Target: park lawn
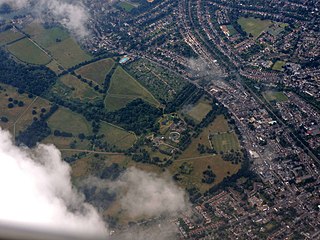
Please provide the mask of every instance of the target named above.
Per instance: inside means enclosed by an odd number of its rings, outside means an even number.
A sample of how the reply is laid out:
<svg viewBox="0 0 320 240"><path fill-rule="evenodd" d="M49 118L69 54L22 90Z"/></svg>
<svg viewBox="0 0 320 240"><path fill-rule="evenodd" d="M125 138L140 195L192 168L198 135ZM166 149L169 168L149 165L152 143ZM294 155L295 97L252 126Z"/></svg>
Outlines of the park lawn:
<svg viewBox="0 0 320 240"><path fill-rule="evenodd" d="M215 134L211 136L211 141L215 150L218 152L222 151L223 153L230 152L232 150L236 151L239 150L240 150L240 145L236 135L234 132L227 132L225 133Z"/></svg>
<svg viewBox="0 0 320 240"><path fill-rule="evenodd" d="M11 54L12 54L17 58L22 61L27 63L39 65L44 65L48 64L51 60L51 58L37 46L27 38L18 41L14 43L7 46L7 48Z"/></svg>
<svg viewBox="0 0 320 240"><path fill-rule="evenodd" d="M30 35L30 37L42 47L47 49L49 47L56 44L60 41L62 41L70 37L69 36L68 31L60 27L56 27L44 28L40 23L34 22L25 27L24 30L26 33Z"/></svg>
<svg viewBox="0 0 320 240"><path fill-rule="evenodd" d="M109 87L107 95L105 102L106 109L109 111L114 111L124 107L130 102L135 99L140 98L146 101L155 106L160 106L159 102L155 99L151 93L141 85L132 77L121 67L119 65L115 71L111 79L110 87Z"/></svg>
<svg viewBox="0 0 320 240"><path fill-rule="evenodd" d="M285 69L283 67L285 66L286 62L282 61L276 61L272 67L273 70L279 71L283 71Z"/></svg>
<svg viewBox="0 0 320 240"><path fill-rule="evenodd" d="M38 98L29 105L29 109L23 113L19 119L16 125L16 136L20 131L24 131L28 126L32 124L34 118L40 119L41 109L43 109L43 107L46 111L47 112L50 110L51 104L49 101L39 97L36 97ZM37 112L35 113L37 114L32 114L33 111Z"/></svg>
<svg viewBox="0 0 320 240"><path fill-rule="evenodd" d="M8 120L8 122L4 122L0 121L0 126L4 129L10 130L12 132L14 123L21 115L21 114L25 112L33 100L33 99L28 98L28 94L18 94L17 89L11 86L4 84L0 84L0 118L5 116ZM12 108L8 108L9 101L8 100L9 98L13 98L15 100L22 101L24 102L24 106L20 107L16 105Z"/></svg>
<svg viewBox="0 0 320 240"><path fill-rule="evenodd" d="M8 31L0 32L0 46L1 46L5 45L22 38L25 36L19 32L11 30L6 30Z"/></svg>
<svg viewBox="0 0 320 240"><path fill-rule="evenodd" d="M135 142L136 138L135 134L127 131L126 130L114 125L104 122L102 122L99 134L104 134L104 139L108 144L113 145L117 148L121 150L125 150L130 148Z"/></svg>
<svg viewBox="0 0 320 240"><path fill-rule="evenodd" d="M59 95L63 98L74 99L78 99L82 101L93 101L102 97L102 95L93 89L88 85L80 80L74 76L70 74L67 74L58 79L58 80L51 90L54 94L58 94Z"/></svg>
<svg viewBox="0 0 320 240"><path fill-rule="evenodd" d="M258 37L262 32L266 30L272 25L272 21L268 20L262 20L258 18L248 17L250 18L241 17L238 19L238 23L242 28L243 30L249 34L251 33L254 38Z"/></svg>
<svg viewBox="0 0 320 240"><path fill-rule="evenodd" d="M57 130L63 131L66 132L71 133L75 136L76 136L81 133L88 135L92 134L92 131L90 123L81 115L65 108L60 107L48 120L48 125L51 129L52 131Z"/></svg>
<svg viewBox="0 0 320 240"><path fill-rule="evenodd" d="M130 11L135 8L135 7L137 7L132 4L128 2L124 2L126 1L122 2L119 2L118 5L124 10L128 12L132 12Z"/></svg>
<svg viewBox="0 0 320 240"><path fill-rule="evenodd" d="M58 42L47 48L48 50L52 55L63 67L68 68L72 67L76 65L85 61L89 61L93 58L83 50L81 48L77 42L73 39L70 37L60 42Z"/></svg>
<svg viewBox="0 0 320 240"><path fill-rule="evenodd" d="M234 27L232 26L234 25L227 25L227 27L229 31L229 35L232 36L238 33Z"/></svg>
<svg viewBox="0 0 320 240"><path fill-rule="evenodd" d="M282 92L272 91L267 91L263 93L264 97L269 101L273 101L274 100L278 102L288 101L288 97Z"/></svg>
<svg viewBox="0 0 320 240"><path fill-rule="evenodd" d="M211 104L207 101L201 100L197 102L196 105L191 108L186 114L198 123L200 123L211 110L212 108Z"/></svg>
<svg viewBox="0 0 320 240"><path fill-rule="evenodd" d="M185 160L177 160L169 167L169 171L173 174L180 173L180 166L185 163L189 164L192 170L190 174L180 174L181 180L178 181L178 183L181 187L188 188L194 187L198 188L201 193L203 193L208 190L215 185L219 184L225 177L230 176L236 173L240 168L242 164L233 164L229 162L223 160L220 155L213 155L209 156L204 156L200 158L189 159ZM216 177L213 183L211 184L202 183L203 171L207 170L209 165Z"/></svg>
<svg viewBox="0 0 320 240"><path fill-rule="evenodd" d="M76 74L80 75L84 78L95 82L100 85L103 85L107 74L110 72L115 63L113 59L109 58L105 59L103 59L93 63L91 63L80 68L76 70Z"/></svg>

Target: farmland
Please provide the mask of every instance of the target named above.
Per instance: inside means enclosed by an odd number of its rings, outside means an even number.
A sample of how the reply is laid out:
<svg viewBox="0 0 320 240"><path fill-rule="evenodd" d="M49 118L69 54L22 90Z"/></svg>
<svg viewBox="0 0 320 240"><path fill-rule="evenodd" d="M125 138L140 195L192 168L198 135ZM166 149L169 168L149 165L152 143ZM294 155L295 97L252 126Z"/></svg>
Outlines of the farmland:
<svg viewBox="0 0 320 240"><path fill-rule="evenodd" d="M105 104L108 111L114 111L120 109L133 100L137 98L140 98L148 102L153 105L158 106L159 104L150 92L142 86L132 77L121 67L117 67L111 79L111 81L107 96L105 100Z"/></svg>
<svg viewBox="0 0 320 240"><path fill-rule="evenodd" d="M248 33L248 34L252 34L253 37L258 37L261 33L269 28L272 24L273 23L269 20L262 20L258 18L249 17L249 18L242 17L238 19L238 22L244 31Z"/></svg>
<svg viewBox="0 0 320 240"><path fill-rule="evenodd" d="M115 63L113 59L109 58L105 59L103 59L93 63L84 66L76 70L76 74L80 75L84 78L95 82L100 85L103 85L105 80L106 75L110 72Z"/></svg>
<svg viewBox="0 0 320 240"><path fill-rule="evenodd" d="M33 42L26 38L19 40L19 41L7 46L7 48L10 52L12 54L21 61L32 64L43 65L48 64L51 60L51 58L44 52L33 43Z"/></svg>
<svg viewBox="0 0 320 240"><path fill-rule="evenodd" d="M2 46L17 40L24 37L24 35L23 35L19 32L11 30L8 30L4 32L0 32L0 46Z"/></svg>

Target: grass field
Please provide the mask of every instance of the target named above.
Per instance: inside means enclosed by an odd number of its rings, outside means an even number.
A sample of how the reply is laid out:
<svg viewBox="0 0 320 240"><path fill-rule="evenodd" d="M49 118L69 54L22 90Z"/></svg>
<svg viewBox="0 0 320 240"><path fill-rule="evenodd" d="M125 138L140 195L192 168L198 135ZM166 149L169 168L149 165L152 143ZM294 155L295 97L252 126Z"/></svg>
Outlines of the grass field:
<svg viewBox="0 0 320 240"><path fill-rule="evenodd" d="M238 22L240 26L241 26L243 30L247 32L249 35L250 33L254 36L252 37L258 37L262 32L266 30L272 25L272 21L268 20L262 20L258 18L254 18L252 17L246 18L242 17L238 19Z"/></svg>
<svg viewBox="0 0 320 240"><path fill-rule="evenodd" d="M211 104L209 102L202 99L195 104L191 109L187 111L187 115L198 123L200 123L203 119L210 111L212 108Z"/></svg>
<svg viewBox="0 0 320 240"><path fill-rule="evenodd" d="M227 27L229 31L230 36L232 36L236 34L237 34L237 32L233 26L231 25L227 25Z"/></svg>
<svg viewBox="0 0 320 240"><path fill-rule="evenodd" d="M63 67L59 65L59 63L55 60L53 60L48 64L46 66L57 74L59 74L63 72Z"/></svg>
<svg viewBox="0 0 320 240"><path fill-rule="evenodd" d="M95 82L100 85L103 85L105 80L106 75L110 72L115 63L112 58L107 58L109 59L103 59L93 63L84 66L77 70L76 71L77 74L89 80L91 80Z"/></svg>
<svg viewBox="0 0 320 240"><path fill-rule="evenodd" d="M14 31L10 30L8 30L4 32L0 32L0 46L2 46L17 40L25 36L19 32Z"/></svg>
<svg viewBox="0 0 320 240"><path fill-rule="evenodd" d="M7 48L10 52L12 54L20 60L27 63L40 65L44 65L48 64L51 60L51 58L44 52L28 39L24 38L25 39L19 40L19 41L7 46Z"/></svg>
<svg viewBox="0 0 320 240"><path fill-rule="evenodd" d="M58 41L62 41L68 38L69 36L68 32L60 27L44 28L41 24L34 22L24 28L24 31L28 34L29 34L31 38L41 46L44 48L47 48L53 45L57 44Z"/></svg>
<svg viewBox="0 0 320 240"><path fill-rule="evenodd" d="M118 5L124 10L128 12L129 12L136 7L131 3L127 2L119 2Z"/></svg>
<svg viewBox="0 0 320 240"><path fill-rule="evenodd" d="M78 99L82 101L93 101L99 98L102 98L102 95L101 95L85 83L81 81L77 78L74 76L69 74L61 77L56 83L51 90L52 92L53 93L58 95L62 97L62 98L73 99Z"/></svg>
<svg viewBox="0 0 320 240"><path fill-rule="evenodd" d="M271 91L267 91L263 93L264 97L269 101L273 101L274 100L278 102L288 101L288 97L282 92Z"/></svg>
<svg viewBox="0 0 320 240"><path fill-rule="evenodd" d="M276 61L272 67L273 70L279 71L283 71L284 70L283 67L285 66L286 62L282 61Z"/></svg>
<svg viewBox="0 0 320 240"><path fill-rule="evenodd" d="M80 47L71 37L68 38L60 42L58 42L54 44L47 48L52 55L63 67L68 68L69 68L78 64L85 61L91 60L92 58L89 54L85 53Z"/></svg>
<svg viewBox="0 0 320 240"><path fill-rule="evenodd" d="M107 143L113 145L117 148L123 150L125 150L129 148L133 145L136 140L135 134L129 132L121 128L105 122L101 122L101 128L99 132L99 134L104 134L104 138Z"/></svg>
<svg viewBox="0 0 320 240"><path fill-rule="evenodd" d="M19 94L15 88L8 85L2 84L0 84L0 118L5 116L8 120L8 122L4 122L0 121L0 127L1 127L8 130L13 131L13 125L16 120L25 112L33 100L33 99L28 98L27 94ZM24 106L20 107L16 105L12 108L8 108L9 101L7 99L11 98L15 100L22 101L24 102Z"/></svg>
<svg viewBox="0 0 320 240"><path fill-rule="evenodd" d="M233 132L224 132L226 133L215 134L211 136L211 141L215 150L218 152L222 151L223 152L225 153L230 151L232 150L237 151L235 150L240 150L240 147L239 142L235 133Z"/></svg>
<svg viewBox="0 0 320 240"><path fill-rule="evenodd" d="M63 137L51 135L44 139L42 143L50 143L54 144L57 148L62 149L70 149L72 144L74 149L90 149L90 144L88 140L81 141L78 137L79 134L82 133L86 135L92 134L91 126L89 122L81 115L64 108L60 107L48 120L48 124L52 131L57 130L74 134L72 137Z"/></svg>
<svg viewBox="0 0 320 240"><path fill-rule="evenodd" d="M108 111L114 111L119 109L123 107L134 99L140 98L146 101L155 106L159 106L159 102L155 99L151 93L141 85L132 77L121 67L117 67L111 79L111 81L107 96L105 100L105 106Z"/></svg>
<svg viewBox="0 0 320 240"><path fill-rule="evenodd" d="M71 133L75 135L77 135L83 132L86 136L87 135L91 134L91 126L89 122L81 115L64 108L61 107L49 118L48 123L49 127L53 130L58 130Z"/></svg>

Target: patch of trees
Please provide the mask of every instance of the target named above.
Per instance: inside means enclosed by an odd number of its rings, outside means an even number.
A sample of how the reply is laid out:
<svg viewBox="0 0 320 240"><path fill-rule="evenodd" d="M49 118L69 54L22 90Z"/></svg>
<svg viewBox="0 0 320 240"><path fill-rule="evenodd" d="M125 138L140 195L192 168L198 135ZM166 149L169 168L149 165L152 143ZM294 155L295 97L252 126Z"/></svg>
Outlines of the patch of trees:
<svg viewBox="0 0 320 240"><path fill-rule="evenodd" d="M7 117L6 116L2 116L0 119L2 122L7 123L9 121Z"/></svg>
<svg viewBox="0 0 320 240"><path fill-rule="evenodd" d="M114 73L118 65L116 64L115 63L113 67L106 76L104 82L104 88L105 94L109 88L112 76Z"/></svg>
<svg viewBox="0 0 320 240"><path fill-rule="evenodd" d="M74 135L71 133L66 132L58 130L54 130L54 136L61 137L67 137L65 138L71 137Z"/></svg>
<svg viewBox="0 0 320 240"><path fill-rule="evenodd" d="M120 166L120 165L116 163L113 163L109 166L104 168L100 176L103 179L113 180L117 179L124 170L124 168Z"/></svg>
<svg viewBox="0 0 320 240"><path fill-rule="evenodd" d="M168 113L174 112L183 105L186 101L186 99L190 98L194 93L195 91L196 93L197 87L193 84L189 83L178 93L180 94L176 95L175 99L168 103L165 109L165 112Z"/></svg>
<svg viewBox="0 0 320 240"><path fill-rule="evenodd" d="M138 135L147 132L148 130L157 131L159 127L156 123L157 118L161 116L162 112L158 109L145 102L141 99L136 99L129 103L123 108L114 112L106 113L106 117L108 121L116 124L128 130L133 131Z"/></svg>
<svg viewBox="0 0 320 240"><path fill-rule="evenodd" d="M26 91L37 95L41 95L47 91L56 81L57 77L53 71L44 66L34 66L22 64L18 63L11 59L8 53L0 49L0 82L11 85L18 88L20 92Z"/></svg>
<svg viewBox="0 0 320 240"><path fill-rule="evenodd" d="M41 116L40 120L34 121L32 123L27 129L19 134L16 139L17 144L23 144L30 148L35 146L37 143L41 141L47 137L51 134L51 130L48 125L46 121L58 108L58 106L57 105L53 105L49 111Z"/></svg>
<svg viewBox="0 0 320 240"><path fill-rule="evenodd" d="M216 177L217 176L213 173L212 169L208 169L204 171L203 170L203 174L202 183L211 184L213 183Z"/></svg>
<svg viewBox="0 0 320 240"><path fill-rule="evenodd" d="M242 157L240 152L238 150L237 152L233 152L227 153L222 155L223 160L232 162L232 164L237 164L241 162L242 162Z"/></svg>

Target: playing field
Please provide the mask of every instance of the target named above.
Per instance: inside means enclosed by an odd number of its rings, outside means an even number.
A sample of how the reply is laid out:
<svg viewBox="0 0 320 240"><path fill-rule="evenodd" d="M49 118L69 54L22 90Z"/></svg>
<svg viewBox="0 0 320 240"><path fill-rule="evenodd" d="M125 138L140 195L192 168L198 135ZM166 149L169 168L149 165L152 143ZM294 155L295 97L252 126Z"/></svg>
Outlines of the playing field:
<svg viewBox="0 0 320 240"><path fill-rule="evenodd" d="M221 151L224 153L230 152L232 150L237 151L235 150L240 150L240 147L239 142L235 133L233 132L226 132L224 133L223 133L211 135L211 141L214 148L218 153Z"/></svg>
<svg viewBox="0 0 320 240"><path fill-rule="evenodd" d="M103 59L93 63L84 66L79 69L76 70L76 74L80 75L84 78L95 82L100 85L103 85L105 80L106 75L110 72L115 63L112 58L106 58L108 59Z"/></svg>
<svg viewBox="0 0 320 240"><path fill-rule="evenodd" d="M119 3L118 5L124 10L128 12L129 12L136 7L132 4L128 2L119 2Z"/></svg>
<svg viewBox="0 0 320 240"><path fill-rule="evenodd" d="M274 100L280 102L287 101L288 99L288 97L282 92L271 91L267 91L263 93L264 97L269 101L273 101Z"/></svg>
<svg viewBox="0 0 320 240"><path fill-rule="evenodd" d="M6 44L10 43L19 39L25 36L19 32L11 30L8 30L4 32L0 32L0 46L2 46Z"/></svg>
<svg viewBox="0 0 320 240"><path fill-rule="evenodd" d="M197 102L196 105L195 105L187 111L187 115L197 122L198 123L200 123L204 118L210 111L212 108L211 104L207 101L203 100L201 100Z"/></svg>
<svg viewBox="0 0 320 240"><path fill-rule="evenodd" d="M283 71L284 70L283 67L285 66L286 62L282 61L276 61L272 67L273 70L279 71Z"/></svg>
<svg viewBox="0 0 320 240"><path fill-rule="evenodd" d="M7 46L7 48L10 52L12 54L20 60L27 63L40 65L44 65L48 64L51 60L51 58L44 52L32 42L29 39L25 38L23 39L18 41L14 43Z"/></svg>
<svg viewBox="0 0 320 240"><path fill-rule="evenodd" d="M121 128L105 122L102 122L99 134L104 134L104 139L108 144L113 145L118 149L123 150L125 150L129 148L133 145L136 140L135 134L127 131Z"/></svg>
<svg viewBox="0 0 320 240"><path fill-rule="evenodd" d="M258 18L249 17L249 18L242 17L238 19L238 22L240 26L241 26L243 30L249 34L251 33L253 36L254 37L258 37L262 32L266 30L272 25L272 21L268 20L262 20Z"/></svg>
<svg viewBox="0 0 320 240"><path fill-rule="evenodd" d="M107 96L105 100L105 106L108 111L114 111L126 106L130 102L134 99L140 98L146 101L155 106L159 106L159 102L155 99L151 93L141 85L132 77L121 67L117 67L111 79L111 81Z"/></svg>
<svg viewBox="0 0 320 240"><path fill-rule="evenodd" d="M88 84L83 82L74 76L70 74L62 76L59 80L58 78L58 80L51 90L51 92L60 96L63 98L72 99L78 99L82 101L93 101L97 99L102 98L102 95L89 86Z"/></svg>
<svg viewBox="0 0 320 240"><path fill-rule="evenodd" d="M229 31L230 36L232 36L236 34L237 32L233 26L231 25L227 25L227 27Z"/></svg>
<svg viewBox="0 0 320 240"><path fill-rule="evenodd" d="M62 41L52 45L51 46L47 48L52 55L63 67L68 68L69 68L78 64L85 61L92 59L92 57L88 54L83 51L77 43L70 37Z"/></svg>
<svg viewBox="0 0 320 240"><path fill-rule="evenodd" d="M68 38L69 36L68 32L60 27L44 28L41 24L34 22L24 28L24 31L28 34L29 34L31 38L41 46L44 48L48 48L49 47L56 44L57 42L62 41Z"/></svg>

